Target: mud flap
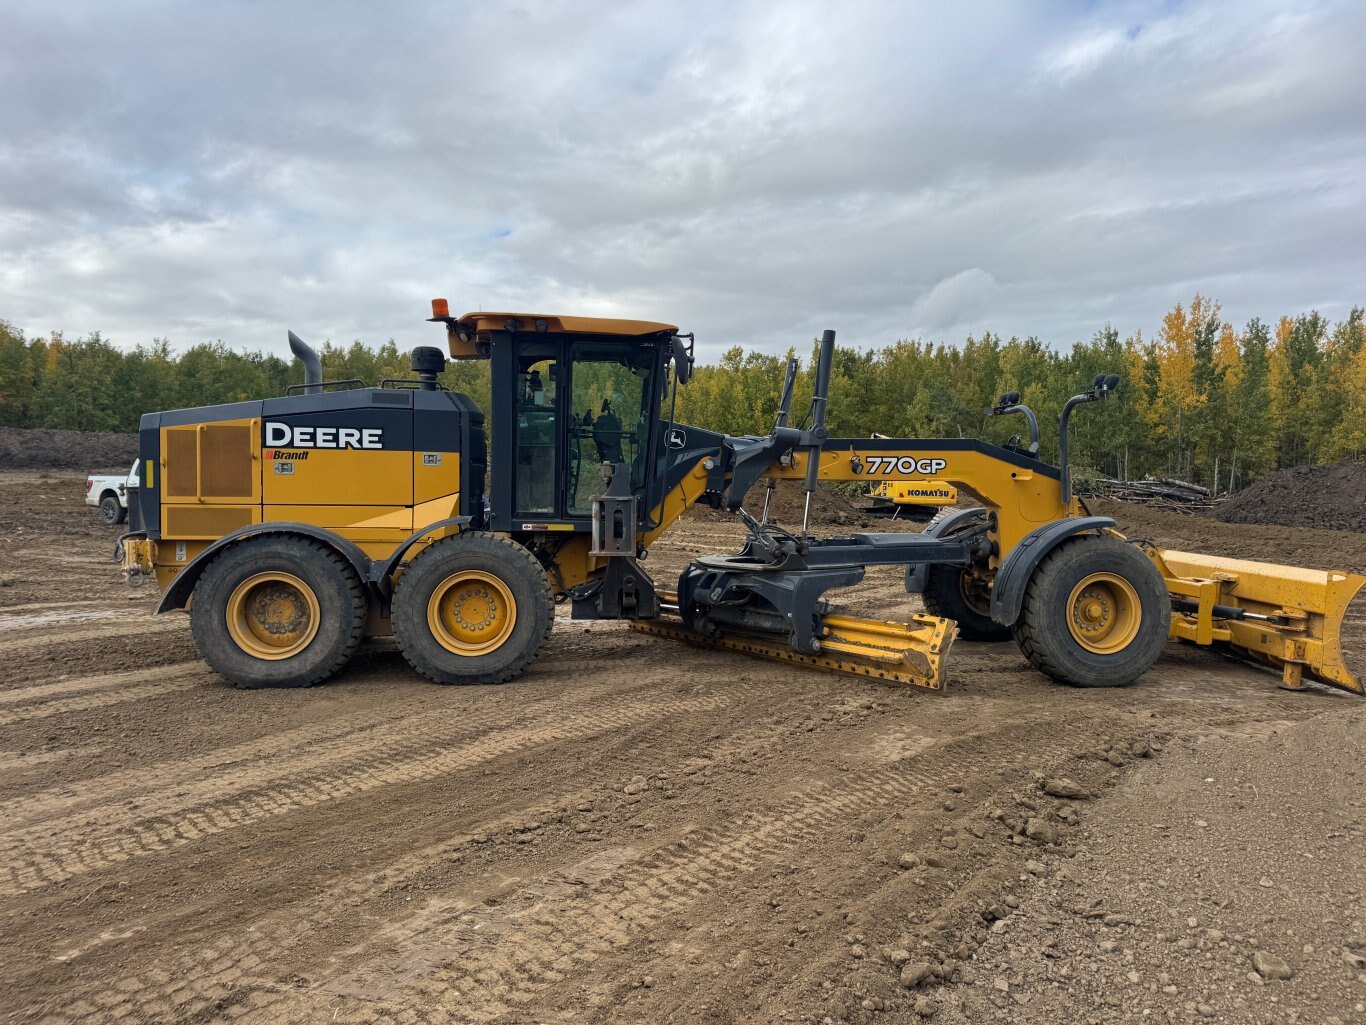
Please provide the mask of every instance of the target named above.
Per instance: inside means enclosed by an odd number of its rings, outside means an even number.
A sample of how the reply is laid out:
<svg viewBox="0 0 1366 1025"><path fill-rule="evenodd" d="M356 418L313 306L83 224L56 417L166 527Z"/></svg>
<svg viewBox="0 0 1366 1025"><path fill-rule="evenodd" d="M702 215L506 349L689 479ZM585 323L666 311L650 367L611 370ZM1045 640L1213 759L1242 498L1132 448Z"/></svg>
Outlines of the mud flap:
<svg viewBox="0 0 1366 1025"><path fill-rule="evenodd" d="M1341 628L1348 606L1366 582L1366 577L1342 571L1323 571L1154 548L1147 553L1162 572L1173 600L1172 638L1197 644L1219 646L1237 655L1281 670L1283 687L1298 689L1306 678L1362 695L1363 681L1346 665L1341 646Z"/></svg>

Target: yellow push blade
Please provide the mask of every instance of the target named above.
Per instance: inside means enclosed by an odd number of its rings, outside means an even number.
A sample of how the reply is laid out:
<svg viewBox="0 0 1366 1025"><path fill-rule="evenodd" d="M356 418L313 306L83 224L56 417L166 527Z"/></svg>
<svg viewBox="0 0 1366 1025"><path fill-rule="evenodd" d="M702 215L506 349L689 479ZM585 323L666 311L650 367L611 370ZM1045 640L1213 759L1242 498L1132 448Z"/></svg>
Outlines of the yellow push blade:
<svg viewBox="0 0 1366 1025"><path fill-rule="evenodd" d="M821 652L813 654L794 653L781 637L758 634L725 633L712 638L687 628L675 614L666 613L656 619L631 621L631 629L700 645L727 649L843 674L904 683L942 692L945 687L945 661L958 631L955 621L924 615L912 615L910 623L893 623L836 615L822 616ZM674 604L673 596L661 595L667 603Z"/></svg>
<svg viewBox="0 0 1366 1025"><path fill-rule="evenodd" d="M1168 589L1180 603L1172 618L1171 637L1199 644L1224 646L1239 655L1281 669L1285 687L1298 688L1305 677L1362 695L1363 682L1346 664L1341 645L1343 620L1354 597L1366 583L1366 577L1342 571L1325 571L1152 548L1149 553L1167 578Z"/></svg>

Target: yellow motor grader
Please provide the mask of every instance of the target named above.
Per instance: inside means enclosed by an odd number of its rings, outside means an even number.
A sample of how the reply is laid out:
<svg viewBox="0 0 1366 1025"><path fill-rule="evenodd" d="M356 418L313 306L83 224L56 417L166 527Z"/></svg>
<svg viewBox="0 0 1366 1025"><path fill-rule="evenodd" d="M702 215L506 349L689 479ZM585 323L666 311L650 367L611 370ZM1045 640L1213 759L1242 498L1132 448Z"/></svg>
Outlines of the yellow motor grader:
<svg viewBox="0 0 1366 1025"><path fill-rule="evenodd" d="M489 420L471 399L439 384L448 355L430 346L413 350L414 379L386 380L373 387L324 380L316 353L290 333L306 377L283 397L143 415L140 432L141 479L129 495L132 526L119 551L131 583L154 573L163 592L158 612L188 609L195 641L209 666L240 687L312 685L336 673L366 636L390 635L415 670L438 683L501 683L521 674L547 642L560 600L576 619L623 619L646 631L840 672L942 689L953 639L1014 639L1034 666L1058 682L1087 687L1130 684L1152 665L1169 639L1222 647L1278 668L1288 688L1313 680L1361 694L1362 682L1343 664L1340 622L1363 577L1170 551L1124 539L1112 519L1089 514L1070 489L1067 422L1077 407L1109 397L1119 379L1102 375L1066 403L1059 427L1060 467L1039 459L1037 421L1013 394L989 412L1027 418L1031 441L998 446L974 439L832 438L825 427L835 332L820 338L811 407L797 426L790 421L797 361L789 361L776 423L767 436L730 436L675 421L676 395L692 373L692 337L664 323L511 313L450 314L445 300L434 300L432 321L445 327L450 358L490 360L492 399ZM758 481L800 480L809 500L820 481L945 481L981 503L950 512L920 534L864 532L817 539L803 523L782 525L750 514L742 502ZM744 547L731 555L698 558L666 589L645 570L650 545L697 502L732 512L748 529ZM921 593L927 612L883 622L839 614L824 595L860 582L868 566L903 567L908 592Z"/></svg>

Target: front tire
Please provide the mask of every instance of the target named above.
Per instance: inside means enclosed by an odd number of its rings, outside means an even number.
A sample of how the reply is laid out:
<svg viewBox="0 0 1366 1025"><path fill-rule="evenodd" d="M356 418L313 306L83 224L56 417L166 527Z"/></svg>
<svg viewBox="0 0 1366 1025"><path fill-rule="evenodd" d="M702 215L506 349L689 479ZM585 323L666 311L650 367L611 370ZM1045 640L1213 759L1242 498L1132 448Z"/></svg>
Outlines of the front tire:
<svg viewBox="0 0 1366 1025"><path fill-rule="evenodd" d="M970 573L967 568L931 564L927 569L925 586L922 592L922 599L929 614L954 619L959 626L959 636L962 640L991 642L1008 640L1011 636L1010 628L994 621L990 615L990 589L986 582ZM980 518L969 518L949 530L943 540L967 539L969 535L986 534L986 522ZM958 510L953 507L943 507L935 512L926 529L930 529Z"/></svg>
<svg viewBox="0 0 1366 1025"><path fill-rule="evenodd" d="M196 585L190 611L192 632L202 657L216 672L240 688L304 687L319 683L336 673L354 653L362 638L369 603L356 571L339 553L319 541L276 535L247 539L228 548L210 564Z"/></svg>
<svg viewBox="0 0 1366 1025"><path fill-rule="evenodd" d="M394 636L405 658L420 674L440 684L499 684L515 678L538 656L553 627L553 596L543 568L527 549L506 538L482 532L466 532L435 542L413 559L395 586L392 613Z"/></svg>
<svg viewBox="0 0 1366 1025"><path fill-rule="evenodd" d="M1060 683L1081 687L1117 687L1131 684L1158 659L1168 639L1171 611L1170 599L1160 572L1137 547L1114 538L1085 534L1065 542L1048 555L1035 570L1027 588L1020 617L1012 629L1022 651L1036 668Z"/></svg>
<svg viewBox="0 0 1366 1025"><path fill-rule="evenodd" d="M107 526L115 526L124 522L127 516L127 511L120 503L116 495L109 493L102 498L99 506L102 522Z"/></svg>
<svg viewBox="0 0 1366 1025"><path fill-rule="evenodd" d="M960 639L967 641L1001 641L1011 638L1011 629L990 619L990 594L988 588L962 568L934 565L928 568L922 599L927 612L931 615L954 619L958 625Z"/></svg>

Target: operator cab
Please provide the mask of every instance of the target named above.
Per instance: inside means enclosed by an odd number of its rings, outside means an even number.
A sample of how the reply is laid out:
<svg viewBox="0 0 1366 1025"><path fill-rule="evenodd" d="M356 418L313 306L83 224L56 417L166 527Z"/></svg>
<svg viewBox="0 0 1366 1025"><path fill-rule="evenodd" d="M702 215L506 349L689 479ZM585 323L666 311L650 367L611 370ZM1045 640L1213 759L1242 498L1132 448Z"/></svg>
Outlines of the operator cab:
<svg viewBox="0 0 1366 1025"><path fill-rule="evenodd" d="M685 379L691 356L672 325L652 322L483 312L450 318L441 299L433 303L434 320L446 322L452 359L490 359L492 439L489 529L513 533L550 531L587 532L592 528L593 498L607 490L615 467L625 466L640 517L660 501L658 456L664 451L671 361L683 368L672 380Z"/></svg>

